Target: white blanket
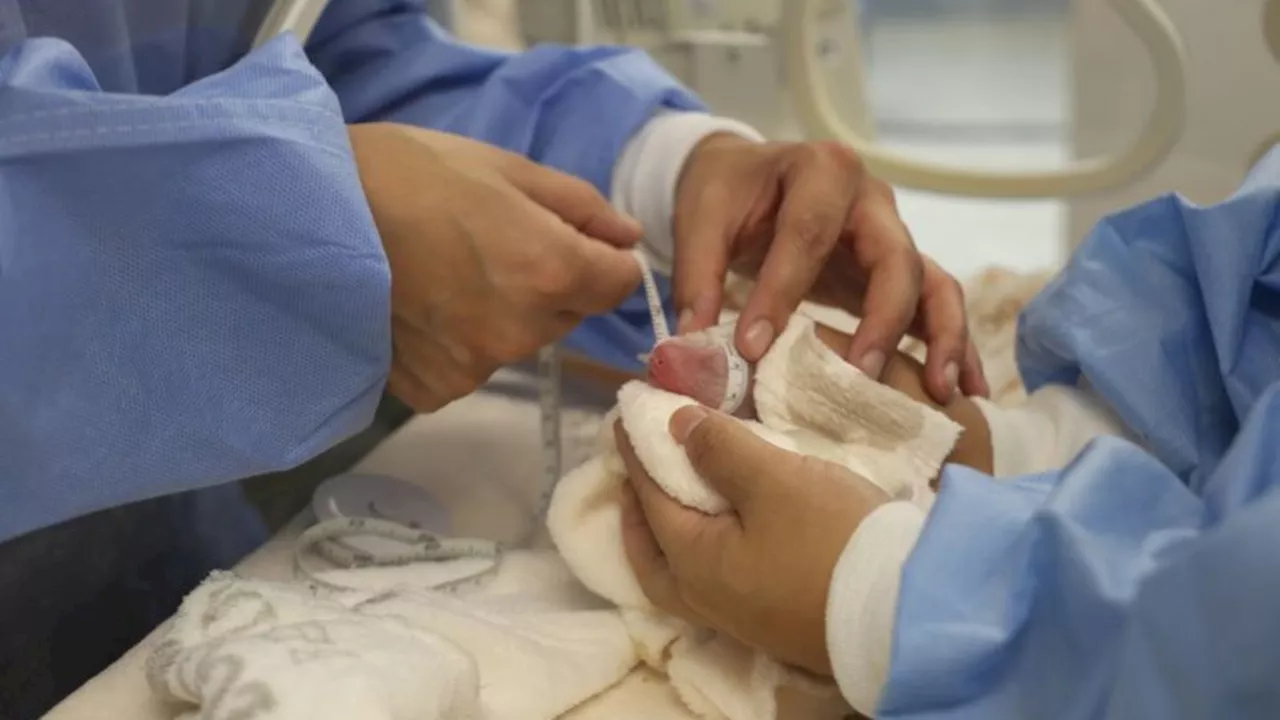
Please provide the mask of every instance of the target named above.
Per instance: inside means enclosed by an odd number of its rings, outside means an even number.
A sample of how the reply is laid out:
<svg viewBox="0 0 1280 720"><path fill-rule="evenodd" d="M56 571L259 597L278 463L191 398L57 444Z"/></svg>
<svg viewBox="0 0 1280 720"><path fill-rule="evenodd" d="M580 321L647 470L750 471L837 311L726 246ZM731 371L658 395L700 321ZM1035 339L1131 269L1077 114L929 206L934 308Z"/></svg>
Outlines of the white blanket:
<svg viewBox="0 0 1280 720"><path fill-rule="evenodd" d="M557 547L573 574L595 594L585 593L553 552L508 553L493 581L455 595L425 590L434 567L343 571L343 583L359 582L363 590L337 593L315 585L253 581L219 573L191 594L151 655L147 676L155 693L196 717L247 720L384 720L448 718L487 720L557 718L618 686L641 664L670 681L632 699L632 712L669 702L671 689L694 717L734 720L770 720L779 716L779 689L787 688L817 716L837 716L845 707L833 685L807 678L728 638L699 631L656 613L642 595L622 552L617 492L623 479L615 448L606 440L599 455L565 478L556 493L548 523ZM755 400L762 420L751 428L773 443L847 465L900 498L921 498L960 430L943 416L860 375L819 342L808 321L797 320L758 368ZM620 413L640 457L655 478L675 498L707 512L722 512L726 505L695 473L666 430L669 414L689 400L633 382L620 392Z"/></svg>
<svg viewBox="0 0 1280 720"><path fill-rule="evenodd" d="M761 653L725 637L709 635L657 612L645 597L627 561L621 538L620 491L626 477L609 428L603 429L601 454L565 478L555 494L548 520L553 540L570 567L588 588L617 605L645 664L667 675L677 693L699 717L732 720L771 720L777 717L776 692L786 685L829 699L838 695L833 688L783 667ZM820 342L810 320L797 316L757 368L754 398L760 421L745 423L760 437L780 447L839 463L880 485L891 497L925 503L932 497L928 486L958 437L960 427L943 415L863 375ZM668 431L671 414L694 401L635 382L621 388L618 413L641 462L660 487L683 504L709 514L724 512L728 503L700 478Z"/></svg>

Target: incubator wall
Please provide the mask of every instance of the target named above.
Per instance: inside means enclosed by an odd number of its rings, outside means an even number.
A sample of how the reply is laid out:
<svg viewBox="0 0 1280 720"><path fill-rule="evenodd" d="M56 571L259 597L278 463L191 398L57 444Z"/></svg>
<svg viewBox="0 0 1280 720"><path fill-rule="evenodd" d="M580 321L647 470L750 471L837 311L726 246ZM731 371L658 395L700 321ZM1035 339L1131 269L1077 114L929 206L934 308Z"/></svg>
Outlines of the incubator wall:
<svg viewBox="0 0 1280 720"><path fill-rule="evenodd" d="M1171 154L1148 175L1115 191L1073 200L1068 209L1068 237L1076 243L1099 218L1115 210L1167 192L1177 192L1200 204L1223 200L1238 186L1250 167L1280 139L1280 0L1235 0L1215 2L1200 0L1159 0L1181 35L1187 52L1187 120L1182 138ZM1069 27L1076 46L1071 58L1072 98L1072 147L1081 156L1114 149L1133 137L1152 104L1152 69L1139 44L1106 4L1097 0L1073 1Z"/></svg>
<svg viewBox="0 0 1280 720"><path fill-rule="evenodd" d="M861 0L859 23L867 86L867 110L873 121L877 141L908 156L950 166L1015 170L1061 167L1070 157L1070 0L945 0ZM898 188L899 209L919 246L960 279L993 265L1029 272L1055 267L1063 258L1067 205L1062 199L1014 200L960 198Z"/></svg>
<svg viewBox="0 0 1280 720"><path fill-rule="evenodd" d="M851 7L852 34L823 25L819 30L854 53L833 52L824 72L848 122L887 147L929 162L968 169L1037 170L1062 168L1073 161L1130 147L1154 105L1154 76L1147 50L1116 12L1114 0L832 0L822 8ZM1150 171L1116 188L1066 199L1026 200L968 199L900 189L900 209L920 246L961 278L993 264L1027 272L1057 266L1102 216L1165 192L1177 191L1202 204L1219 200L1236 186L1250 165L1280 137L1280 96L1271 91L1280 77L1280 0L1244 0L1209 4L1199 0L1159 0L1186 48L1186 127L1175 148ZM775 137L799 136L787 113L786 83L771 83L783 58L776 51L776 2L707 0L557 1L461 0L452 4L476 15L504 13L515 37L563 41L614 41L606 22L584 19L583 8L610 5L649 8L682 31L727 30L703 52L665 46L654 28L628 36L693 83L718 112L741 117ZM753 45L743 34L758 31Z"/></svg>
<svg viewBox="0 0 1280 720"><path fill-rule="evenodd" d="M1014 2L1007 0L832 0L821 5L814 26L819 35L815 51L839 117L892 148L933 161L968 168L1030 169L1062 167L1070 156L1068 142L1069 0ZM651 0L610 1L551 0L517 4L521 35L525 42L623 42L642 46L705 98L714 111L748 121L769 137L797 140L804 136L791 101L780 21L781 3L756 0L750 2ZM919 245L959 277L967 277L993 264L1028 272L1054 267L1062 258L1065 205L1058 200L999 201L952 198L902 189L900 208Z"/></svg>

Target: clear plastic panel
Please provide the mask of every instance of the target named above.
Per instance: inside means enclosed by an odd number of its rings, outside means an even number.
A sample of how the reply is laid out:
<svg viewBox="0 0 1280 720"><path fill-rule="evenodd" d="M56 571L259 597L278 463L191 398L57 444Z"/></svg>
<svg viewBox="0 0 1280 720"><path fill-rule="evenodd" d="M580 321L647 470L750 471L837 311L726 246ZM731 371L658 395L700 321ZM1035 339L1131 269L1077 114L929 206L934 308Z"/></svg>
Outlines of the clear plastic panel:
<svg viewBox="0 0 1280 720"><path fill-rule="evenodd" d="M1071 0L862 0L858 19L864 64L867 112L873 121L875 141L908 157L961 168L1010 170L1062 168L1071 157ZM1062 257L1066 206L1063 200L1001 200L955 197L898 188L899 208L918 245L962 280L993 264L1028 272L1054 267Z"/></svg>
<svg viewBox="0 0 1280 720"><path fill-rule="evenodd" d="M868 114L875 120L875 143L916 160L971 171L1048 171L1087 158L1116 157L1161 133L1161 119L1176 118L1176 134L1152 161L1130 165L1104 188L1070 195L1061 202L946 199L904 190L903 212L922 246L961 276L992 262L1024 268L1066 255L1104 216L1167 192L1178 192L1201 204L1222 200L1236 188L1250 167L1280 139L1280 97L1273 92L1280 56L1280 0L1209 3L1197 0L859 0L859 23L866 77ZM840 92L839 76L827 76L827 88ZM1059 241L1052 241L1045 227L1054 225Z"/></svg>
<svg viewBox="0 0 1280 720"><path fill-rule="evenodd" d="M1239 185L1249 168L1280 139L1280 97L1275 90L1280 71L1280 0L1234 0L1225 3L1200 0L1160 0L1160 5L1178 31L1186 47L1186 124L1177 146L1149 174L1113 191L1075 199L1068 208L1068 240L1074 245L1103 215L1163 193L1176 191L1201 204L1221 201ZM1071 19L1075 50L1072 65L1073 118L1072 145L1077 156L1105 152L1122 145L1138 131L1144 114L1153 102L1154 72L1133 34L1107 5L1099 0L1076 0Z"/></svg>

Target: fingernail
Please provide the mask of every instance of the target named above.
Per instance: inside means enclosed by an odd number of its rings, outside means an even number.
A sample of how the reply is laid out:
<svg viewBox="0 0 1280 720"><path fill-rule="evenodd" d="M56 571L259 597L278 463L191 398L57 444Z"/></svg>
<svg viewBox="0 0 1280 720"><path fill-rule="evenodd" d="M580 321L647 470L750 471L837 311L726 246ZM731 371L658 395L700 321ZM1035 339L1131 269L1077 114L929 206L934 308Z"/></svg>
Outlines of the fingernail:
<svg viewBox="0 0 1280 720"><path fill-rule="evenodd" d="M708 417L707 411L699 406L686 406L676 411L672 416L669 426L669 431L678 444L683 445L694 429L704 420Z"/></svg>
<svg viewBox="0 0 1280 720"><path fill-rule="evenodd" d="M745 350L751 360L758 360L768 349L774 337L774 329L767 319L759 319L750 326L744 338Z"/></svg>
<svg viewBox="0 0 1280 720"><path fill-rule="evenodd" d="M629 226L637 233L643 233L643 224L636 218L626 214L622 214L622 217Z"/></svg>
<svg viewBox="0 0 1280 720"><path fill-rule="evenodd" d="M879 379L885 363L885 356L883 352L879 350L871 350L864 355L858 365L862 372L874 379Z"/></svg>
<svg viewBox="0 0 1280 720"><path fill-rule="evenodd" d="M693 322L696 314L692 308L685 308L679 315L677 326L677 334L683 334L691 331Z"/></svg>
<svg viewBox="0 0 1280 720"><path fill-rule="evenodd" d="M954 397L957 391L959 375L958 365L954 362L948 362L944 368L944 379L946 384L947 392L949 397Z"/></svg>

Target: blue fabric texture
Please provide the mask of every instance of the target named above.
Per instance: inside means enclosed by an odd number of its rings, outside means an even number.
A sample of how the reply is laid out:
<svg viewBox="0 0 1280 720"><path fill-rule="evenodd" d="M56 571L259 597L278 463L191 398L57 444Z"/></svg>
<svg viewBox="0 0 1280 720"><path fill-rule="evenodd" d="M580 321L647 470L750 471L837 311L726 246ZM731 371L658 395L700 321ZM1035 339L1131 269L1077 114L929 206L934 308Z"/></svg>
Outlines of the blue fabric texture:
<svg viewBox="0 0 1280 720"><path fill-rule="evenodd" d="M367 425L383 387L389 362L389 272L354 167L344 122L379 120L404 122L484 139L587 179L607 194L613 165L629 137L660 109L699 109L698 100L637 50L545 47L521 55L481 50L457 42L430 20L419 2L348 0L330 3L305 52L289 37L243 57L267 6L261 0L0 0L0 238L0 540L96 510L298 465ZM568 339L569 348L632 370L653 339L641 293L615 314L591 319Z"/></svg>
<svg viewBox="0 0 1280 720"><path fill-rule="evenodd" d="M266 538L266 528L233 479L299 464L366 426L380 395L389 361L388 271L348 147L346 119L407 121L493 140L587 178L606 192L613 160L628 137L657 109L697 107L694 98L635 51L546 48L524 56L493 53L462 46L426 19L419 3L333 0L308 55L288 37L246 56L269 0L0 0L0 578L0 708L34 718L137 641L211 568L229 567ZM638 296L617 314L590 320L569 346L619 366L636 367L636 350L649 347L648 320Z"/></svg>
<svg viewBox="0 0 1280 720"><path fill-rule="evenodd" d="M1062 272L1026 309L1020 323L1019 365L1028 387L1079 383L1094 390L1132 428L1142 447L1116 439L1098 439L1062 471L1000 482L960 467L946 470L941 494L903 576L890 676L878 717L898 719L1274 718L1280 715L1280 614L1280 565L1274 561L1280 542L1280 383L1280 228L1280 152L1262 159L1235 196L1204 209L1170 195L1102 221Z"/></svg>
<svg viewBox="0 0 1280 720"><path fill-rule="evenodd" d="M59 39L26 40L0 62L0 339L0 449L5 476L0 488L0 539L99 509L171 492L200 488L301 463L366 425L380 396L390 358L389 271L355 170L338 101L292 38L282 38L242 62L161 98L104 92L77 51Z"/></svg>

